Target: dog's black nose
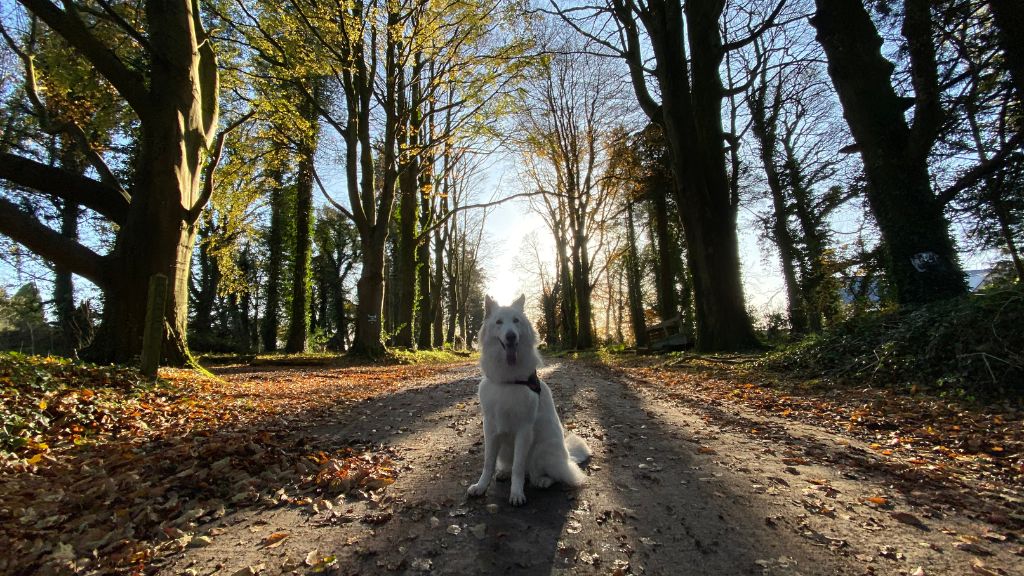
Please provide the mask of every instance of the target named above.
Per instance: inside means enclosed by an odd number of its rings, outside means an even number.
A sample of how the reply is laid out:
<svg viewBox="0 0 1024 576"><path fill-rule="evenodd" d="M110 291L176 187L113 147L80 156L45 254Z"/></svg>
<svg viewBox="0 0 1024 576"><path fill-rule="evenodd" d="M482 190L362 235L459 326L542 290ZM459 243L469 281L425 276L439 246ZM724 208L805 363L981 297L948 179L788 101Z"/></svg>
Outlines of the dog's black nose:
<svg viewBox="0 0 1024 576"><path fill-rule="evenodd" d="M510 331L505 334L505 339L506 343L511 344L515 344L518 338L517 333Z"/></svg>

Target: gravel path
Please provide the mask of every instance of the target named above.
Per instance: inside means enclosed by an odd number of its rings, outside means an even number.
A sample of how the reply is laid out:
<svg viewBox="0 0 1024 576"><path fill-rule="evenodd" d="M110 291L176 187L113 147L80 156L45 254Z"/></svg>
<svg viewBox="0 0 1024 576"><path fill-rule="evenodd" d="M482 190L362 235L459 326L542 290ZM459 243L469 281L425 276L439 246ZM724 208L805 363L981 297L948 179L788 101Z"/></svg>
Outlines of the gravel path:
<svg viewBox="0 0 1024 576"><path fill-rule="evenodd" d="M588 484L580 490L526 488L527 505L515 509L508 504L508 482L494 482L483 498L467 499L466 488L478 476L482 458L482 433L476 392L478 370L463 366L428 380L413 382L399 392L333 411L328 417L305 423L328 445L355 443L388 448L400 466L399 479L378 498L345 498L315 507L279 507L235 513L199 529L210 535L210 545L186 549L161 570L161 574L265 574L325 572L343 574L666 574L718 575L919 574L1024 574L1021 542L1013 531L992 532L990 523L929 502L927 485L918 493L896 493L886 472L872 465L871 454L851 439L725 404L705 405L699 399L675 400L656 387L574 361L549 364L540 375L551 386L564 423L586 439L594 451Z"/></svg>

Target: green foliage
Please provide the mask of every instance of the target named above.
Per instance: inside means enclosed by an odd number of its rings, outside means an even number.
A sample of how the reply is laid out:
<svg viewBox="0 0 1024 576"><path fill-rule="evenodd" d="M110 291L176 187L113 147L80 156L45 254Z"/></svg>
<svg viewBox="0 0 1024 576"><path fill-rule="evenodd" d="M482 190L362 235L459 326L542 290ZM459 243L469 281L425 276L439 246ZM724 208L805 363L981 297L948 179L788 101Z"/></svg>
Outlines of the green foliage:
<svg viewBox="0 0 1024 576"><path fill-rule="evenodd" d="M391 362L401 364L433 364L454 363L466 361L470 356L464 353L454 352L448 349L436 350L411 350L394 348L388 350L388 358Z"/></svg>
<svg viewBox="0 0 1024 576"><path fill-rule="evenodd" d="M845 384L925 387L941 393L974 398L1024 394L1024 332L1019 327L1024 324L1024 291L1019 288L973 295L934 303L909 310L890 309L854 316L823 334L811 337L772 354L757 363L758 367L791 372L799 377L818 378Z"/></svg>
<svg viewBox="0 0 1024 576"><path fill-rule="evenodd" d="M132 393L150 388L136 369L117 366L100 366L54 357L33 356L7 352L0 354L0 456L0 462L16 457L24 457L48 451L52 436L66 437L76 444L84 442L107 412L108 405L117 394Z"/></svg>

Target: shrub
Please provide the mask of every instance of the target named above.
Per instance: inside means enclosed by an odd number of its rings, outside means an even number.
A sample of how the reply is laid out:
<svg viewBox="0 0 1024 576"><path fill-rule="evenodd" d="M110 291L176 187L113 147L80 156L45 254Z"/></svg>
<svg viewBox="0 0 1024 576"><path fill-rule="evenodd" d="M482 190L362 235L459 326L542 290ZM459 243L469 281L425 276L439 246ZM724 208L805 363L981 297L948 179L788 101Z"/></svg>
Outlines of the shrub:
<svg viewBox="0 0 1024 576"><path fill-rule="evenodd" d="M853 317L823 334L810 337L770 355L758 363L763 368L790 371L801 377L824 378L843 383L928 386L963 395L988 397L1024 394L1024 291L1016 288L977 294L911 309L891 309L866 313Z"/></svg>

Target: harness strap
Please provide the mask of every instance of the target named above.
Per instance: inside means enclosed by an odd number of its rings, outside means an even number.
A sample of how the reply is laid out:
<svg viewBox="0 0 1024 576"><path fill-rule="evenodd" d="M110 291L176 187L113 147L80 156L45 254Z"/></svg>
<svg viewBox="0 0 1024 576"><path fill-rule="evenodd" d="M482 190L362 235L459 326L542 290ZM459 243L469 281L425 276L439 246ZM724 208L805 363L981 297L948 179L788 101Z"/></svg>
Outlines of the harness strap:
<svg viewBox="0 0 1024 576"><path fill-rule="evenodd" d="M539 395L541 391L540 385L540 381L537 375L536 371L534 371L527 380L516 380L511 383L526 386L531 390Z"/></svg>

